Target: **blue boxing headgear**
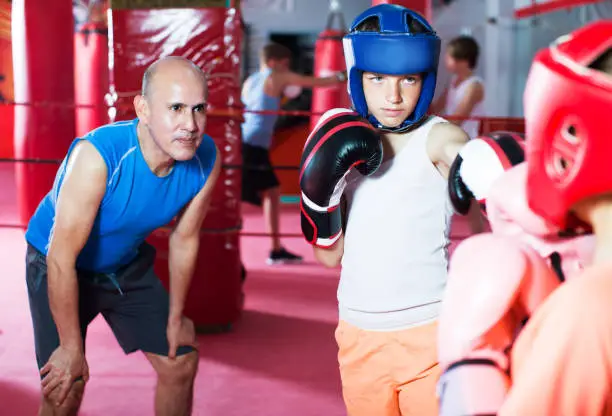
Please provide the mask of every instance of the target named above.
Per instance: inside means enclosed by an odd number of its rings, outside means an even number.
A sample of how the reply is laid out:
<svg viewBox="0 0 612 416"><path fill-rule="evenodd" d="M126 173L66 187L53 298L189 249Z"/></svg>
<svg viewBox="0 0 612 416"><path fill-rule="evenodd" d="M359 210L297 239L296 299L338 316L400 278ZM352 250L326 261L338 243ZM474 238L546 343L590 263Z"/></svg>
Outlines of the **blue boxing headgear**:
<svg viewBox="0 0 612 416"><path fill-rule="evenodd" d="M387 4L381 4L370 8L355 19L348 34L343 38L344 52L348 74L348 88L354 108L362 116L366 118L377 128L399 132L406 130L423 119L427 112L434 95L436 83L441 41L429 23L419 14L402 6ZM384 126L369 113L363 90L362 76L363 72L391 75L421 74L423 78L421 94L413 112L401 125L395 128L388 128ZM358 27L366 20L377 21L381 31L358 31Z"/></svg>

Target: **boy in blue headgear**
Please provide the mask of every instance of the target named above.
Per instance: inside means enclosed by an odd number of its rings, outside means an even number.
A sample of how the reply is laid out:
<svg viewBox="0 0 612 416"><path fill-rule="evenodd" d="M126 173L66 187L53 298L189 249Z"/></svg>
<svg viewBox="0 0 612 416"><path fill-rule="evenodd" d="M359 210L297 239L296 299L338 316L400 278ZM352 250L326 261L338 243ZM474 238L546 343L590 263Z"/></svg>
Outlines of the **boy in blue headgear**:
<svg viewBox="0 0 612 416"><path fill-rule="evenodd" d="M357 17L344 41L349 81L349 90L356 114L346 110L336 110L322 121L312 134L305 148L302 193L303 229L314 228L312 242L319 261L330 267L343 264L338 292L340 322L336 331L344 399L350 416L437 415L436 383L439 375L436 346L437 320L446 283L449 236L453 211L447 184L450 167L469 137L461 128L439 117L426 115L434 94L441 41L426 20L409 9L394 5L383 4L369 9ZM321 217L339 212L335 206L322 210L313 202L326 184L319 172L324 172L329 159L346 160L349 153L361 159L349 163L359 168L349 170L332 188L334 196L343 191L344 230L324 228ZM371 146L371 134L351 117L365 118L381 135L382 153ZM373 166L378 169L373 173L360 174ZM314 174L308 170L310 165L320 167ZM338 134L348 135L342 140L334 140ZM314 183L307 183L312 173ZM379 167L373 161L381 158Z"/></svg>

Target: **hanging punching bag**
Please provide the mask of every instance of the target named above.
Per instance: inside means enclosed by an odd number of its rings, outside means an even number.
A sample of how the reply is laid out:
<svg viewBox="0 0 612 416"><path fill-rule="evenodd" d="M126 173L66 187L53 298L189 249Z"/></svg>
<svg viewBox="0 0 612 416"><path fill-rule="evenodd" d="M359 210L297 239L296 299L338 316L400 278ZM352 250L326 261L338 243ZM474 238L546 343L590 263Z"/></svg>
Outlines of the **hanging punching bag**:
<svg viewBox="0 0 612 416"><path fill-rule="evenodd" d="M432 0L372 0L372 7L381 4L393 4L405 7L410 9L422 15L427 21L431 22L432 16Z"/></svg>
<svg viewBox="0 0 612 416"><path fill-rule="evenodd" d="M12 45L14 88L15 101L19 103L15 108L14 152L16 158L62 159L75 136L73 57L73 46L72 5L70 1L56 1L51 8L48 0L12 0ZM26 225L43 197L51 188L59 165L50 163L16 163L16 175L20 216L21 224Z"/></svg>
<svg viewBox="0 0 612 416"><path fill-rule="evenodd" d="M74 40L75 56L75 101L77 105L76 112L76 135L81 136L96 128L109 122L108 110L103 99L108 92L109 80L108 57L108 29L105 21L91 21L84 24L76 31Z"/></svg>
<svg viewBox="0 0 612 416"><path fill-rule="evenodd" d="M338 72L346 71L346 64L344 58L342 39L346 32L346 28L341 12L334 6L332 1L332 7L329 14L326 27L320 34L315 44L314 72L314 76L319 77L323 77L330 76ZM311 111L316 114L325 112L333 108L341 107L350 108L350 101L346 84L342 83L333 86L325 87L315 87L312 91L312 98ZM312 115L311 120L310 129L313 130L321 115ZM332 25L335 18L339 19L341 25L341 29L332 29Z"/></svg>

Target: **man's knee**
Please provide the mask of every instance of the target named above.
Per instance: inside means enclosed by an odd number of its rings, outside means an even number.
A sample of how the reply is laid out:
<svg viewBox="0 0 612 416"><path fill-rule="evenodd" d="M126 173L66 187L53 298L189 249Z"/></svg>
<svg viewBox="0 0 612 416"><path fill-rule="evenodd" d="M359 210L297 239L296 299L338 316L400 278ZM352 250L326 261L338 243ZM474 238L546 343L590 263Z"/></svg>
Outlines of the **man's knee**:
<svg viewBox="0 0 612 416"><path fill-rule="evenodd" d="M83 398L85 387L85 383L81 380L80 380L73 383L73 385L65 400L61 405L57 406L57 394L60 389L56 389L47 397L43 397L43 401L41 410L39 414L43 416L77 416Z"/></svg>
<svg viewBox="0 0 612 416"><path fill-rule="evenodd" d="M196 351L193 351L183 355L178 356L174 359L158 356L152 361L160 382L173 385L183 385L192 383L198 368L198 355Z"/></svg>

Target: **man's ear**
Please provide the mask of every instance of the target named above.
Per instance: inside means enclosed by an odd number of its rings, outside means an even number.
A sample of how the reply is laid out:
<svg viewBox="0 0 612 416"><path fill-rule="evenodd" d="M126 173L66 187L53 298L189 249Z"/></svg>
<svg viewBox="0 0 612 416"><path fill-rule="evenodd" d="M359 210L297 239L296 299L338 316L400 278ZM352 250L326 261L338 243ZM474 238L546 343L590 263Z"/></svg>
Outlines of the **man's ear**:
<svg viewBox="0 0 612 416"><path fill-rule="evenodd" d="M149 109L147 101L145 97L141 95L135 95L133 102L136 114L139 119L140 120L145 123L148 122L149 114Z"/></svg>

